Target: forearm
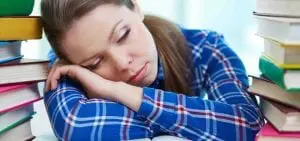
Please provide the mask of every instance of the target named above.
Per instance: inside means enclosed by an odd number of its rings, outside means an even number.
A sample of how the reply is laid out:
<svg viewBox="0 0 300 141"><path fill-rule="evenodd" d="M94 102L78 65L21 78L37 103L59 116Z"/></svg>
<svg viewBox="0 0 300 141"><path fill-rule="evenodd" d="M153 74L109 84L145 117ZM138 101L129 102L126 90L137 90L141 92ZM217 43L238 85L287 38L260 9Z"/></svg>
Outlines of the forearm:
<svg viewBox="0 0 300 141"><path fill-rule="evenodd" d="M206 135L205 139L211 139L213 138L223 140L241 140L236 138L237 136L241 135L245 137L245 139L253 139L256 133L259 129L262 121L258 109L255 105L250 105L245 103L235 104L216 102L208 100L204 100L198 97L190 97L180 94L149 88L145 88L143 100L139 110L138 115L148 119L148 121L151 125L157 125L170 133L170 134L175 133L186 138L194 140L198 139ZM237 96L239 100L244 98L240 92ZM228 130L233 131L228 135Z"/></svg>
<svg viewBox="0 0 300 141"><path fill-rule="evenodd" d="M142 101L143 89L140 87L135 86L122 82L116 82L114 85L112 92L112 93L114 96L116 101L121 103L131 109L136 112L139 110Z"/></svg>

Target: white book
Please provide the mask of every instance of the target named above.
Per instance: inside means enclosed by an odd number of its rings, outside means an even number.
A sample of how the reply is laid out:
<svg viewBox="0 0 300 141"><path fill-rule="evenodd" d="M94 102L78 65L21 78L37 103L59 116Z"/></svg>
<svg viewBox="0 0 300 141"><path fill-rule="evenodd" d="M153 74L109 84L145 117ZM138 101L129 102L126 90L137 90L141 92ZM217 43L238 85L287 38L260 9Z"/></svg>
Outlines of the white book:
<svg viewBox="0 0 300 141"><path fill-rule="evenodd" d="M300 17L300 0L256 0L256 3L255 12L261 15L266 15L279 16L296 17Z"/></svg>
<svg viewBox="0 0 300 141"><path fill-rule="evenodd" d="M274 40L283 44L288 45L300 45L300 18L287 18L277 17L259 16L255 16L257 20L257 33L259 36L273 40Z"/></svg>

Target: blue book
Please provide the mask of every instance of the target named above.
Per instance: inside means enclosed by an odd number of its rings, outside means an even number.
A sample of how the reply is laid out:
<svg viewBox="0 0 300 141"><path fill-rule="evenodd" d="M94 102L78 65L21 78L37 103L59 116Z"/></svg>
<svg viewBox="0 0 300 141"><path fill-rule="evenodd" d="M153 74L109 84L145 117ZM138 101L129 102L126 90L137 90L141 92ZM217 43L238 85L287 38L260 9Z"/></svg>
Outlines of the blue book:
<svg viewBox="0 0 300 141"><path fill-rule="evenodd" d="M12 61L17 60L23 58L23 55L21 55L21 41L11 41L5 42L7 41L3 41L1 42L0 43L0 64L6 63Z"/></svg>

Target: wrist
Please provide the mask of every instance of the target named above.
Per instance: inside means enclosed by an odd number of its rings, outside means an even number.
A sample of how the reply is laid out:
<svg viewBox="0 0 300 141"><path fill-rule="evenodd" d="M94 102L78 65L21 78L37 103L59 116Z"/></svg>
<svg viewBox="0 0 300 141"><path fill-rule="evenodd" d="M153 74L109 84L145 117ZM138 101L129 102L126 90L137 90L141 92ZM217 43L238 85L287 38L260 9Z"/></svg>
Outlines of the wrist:
<svg viewBox="0 0 300 141"><path fill-rule="evenodd" d="M135 111L138 111L142 101L143 92L143 88L131 85L124 82L116 82L116 86L113 90L114 99L118 102L126 106Z"/></svg>

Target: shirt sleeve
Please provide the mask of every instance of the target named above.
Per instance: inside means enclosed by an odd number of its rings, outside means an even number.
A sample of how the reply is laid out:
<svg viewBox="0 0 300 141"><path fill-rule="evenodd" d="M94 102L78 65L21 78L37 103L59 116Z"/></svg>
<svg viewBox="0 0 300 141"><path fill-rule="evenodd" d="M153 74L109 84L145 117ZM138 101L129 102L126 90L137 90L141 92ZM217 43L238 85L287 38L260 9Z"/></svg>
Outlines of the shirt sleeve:
<svg viewBox="0 0 300 141"><path fill-rule="evenodd" d="M56 136L59 140L73 141L94 140L125 140L141 138L147 138L152 136L152 133L149 127L149 125L145 124L144 119L136 116L136 113L121 104L105 100L97 99L87 99L84 94L79 85L64 76L60 81L57 88L55 90L47 92L44 97L45 106L54 132Z"/></svg>
<svg viewBox="0 0 300 141"><path fill-rule="evenodd" d="M187 138L193 140L237 140L241 141L250 140L254 140L256 134L263 125L263 118L253 98L250 97L247 91L248 85L248 79L243 64L239 58L228 46L225 42L223 36L216 33L208 33L204 44L202 44L202 49L194 49L193 52L199 58L193 58L196 60L201 60L197 67L201 70L197 76L203 76L203 90L207 92L208 99L203 99L199 97L189 97L185 95L146 87L143 88L143 98L141 106L138 112L138 116L146 118L150 125L155 125L159 127L169 134ZM195 80L200 80L200 78L195 78Z"/></svg>

